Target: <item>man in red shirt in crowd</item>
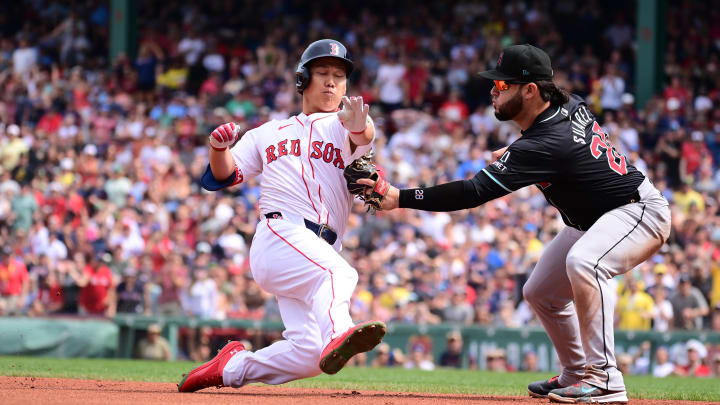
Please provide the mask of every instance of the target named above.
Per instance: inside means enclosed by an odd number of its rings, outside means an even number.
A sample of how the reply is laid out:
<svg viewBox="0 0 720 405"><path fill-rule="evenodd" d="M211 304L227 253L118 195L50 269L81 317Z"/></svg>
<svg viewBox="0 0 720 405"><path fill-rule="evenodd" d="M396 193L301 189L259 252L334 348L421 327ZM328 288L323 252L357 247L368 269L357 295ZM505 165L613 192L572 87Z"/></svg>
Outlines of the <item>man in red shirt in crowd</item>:
<svg viewBox="0 0 720 405"><path fill-rule="evenodd" d="M29 289L29 278L27 269L24 263L12 254L10 250L0 249L0 315L18 315L23 309Z"/></svg>
<svg viewBox="0 0 720 405"><path fill-rule="evenodd" d="M703 357L707 355L707 351L703 345L698 340L692 339L686 344L687 350L687 365L676 367L675 374L683 376L698 377L710 377L710 368L703 363Z"/></svg>
<svg viewBox="0 0 720 405"><path fill-rule="evenodd" d="M425 91L429 74L422 61L418 59L412 59L403 77L403 86L405 94L405 101L407 107L421 108L424 101Z"/></svg>
<svg viewBox="0 0 720 405"><path fill-rule="evenodd" d="M98 315L113 316L115 312L115 290L116 284L112 273L108 266L100 262L95 254L86 254L86 260L87 264L84 267L82 273L77 281L78 285L81 289L78 301L80 314L85 315Z"/></svg>
<svg viewBox="0 0 720 405"><path fill-rule="evenodd" d="M688 139L685 140L682 145L682 152L680 166L681 176L684 178L688 178L692 177L696 180L698 179L697 172L700 167L703 160L705 159L709 159L709 163L712 164L712 155L709 150L704 141L704 134L700 131L697 130L692 132Z"/></svg>
<svg viewBox="0 0 720 405"><path fill-rule="evenodd" d="M36 126L36 130L45 134L53 134L57 133L62 123L62 117L55 108L51 108L47 113L43 115Z"/></svg>

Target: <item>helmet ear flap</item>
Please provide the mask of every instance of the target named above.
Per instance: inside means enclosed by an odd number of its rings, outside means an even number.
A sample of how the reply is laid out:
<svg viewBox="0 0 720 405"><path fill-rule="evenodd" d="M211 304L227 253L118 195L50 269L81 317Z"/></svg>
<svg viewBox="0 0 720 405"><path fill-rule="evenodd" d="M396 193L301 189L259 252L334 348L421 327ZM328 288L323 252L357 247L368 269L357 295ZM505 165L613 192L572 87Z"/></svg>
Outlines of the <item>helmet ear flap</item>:
<svg viewBox="0 0 720 405"><path fill-rule="evenodd" d="M296 88L299 94L303 94L304 89L307 88L311 80L310 71L304 64L298 66L296 73Z"/></svg>

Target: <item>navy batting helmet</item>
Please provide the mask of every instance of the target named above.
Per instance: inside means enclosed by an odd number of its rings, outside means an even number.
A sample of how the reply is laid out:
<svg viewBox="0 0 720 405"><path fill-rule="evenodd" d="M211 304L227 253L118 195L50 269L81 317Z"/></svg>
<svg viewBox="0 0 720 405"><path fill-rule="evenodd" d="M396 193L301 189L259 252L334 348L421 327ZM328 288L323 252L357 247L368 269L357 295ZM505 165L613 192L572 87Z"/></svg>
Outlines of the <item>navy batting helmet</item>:
<svg viewBox="0 0 720 405"><path fill-rule="evenodd" d="M346 67L346 76L349 77L354 67L353 62L347 58L347 50L343 44L335 40L329 39L323 39L311 43L302 54L300 61L296 70L296 88L298 93L302 94L304 89L309 85L311 77L310 73L309 64L313 60L324 57L334 57L342 60Z"/></svg>

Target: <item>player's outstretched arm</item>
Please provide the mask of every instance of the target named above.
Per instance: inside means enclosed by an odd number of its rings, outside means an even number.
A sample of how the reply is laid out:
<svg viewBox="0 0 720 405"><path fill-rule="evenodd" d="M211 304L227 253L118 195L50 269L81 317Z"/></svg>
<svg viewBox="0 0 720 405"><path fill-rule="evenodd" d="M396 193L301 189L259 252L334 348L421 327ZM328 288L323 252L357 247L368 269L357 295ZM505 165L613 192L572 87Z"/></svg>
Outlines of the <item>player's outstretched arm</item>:
<svg viewBox="0 0 720 405"><path fill-rule="evenodd" d="M489 179L483 172L479 172L475 177L469 180L455 181L429 187L400 190L389 184L387 194L380 204L380 210L390 210L396 208L407 208L438 212L447 212L473 208L509 193L509 192ZM370 179L359 179L357 183L365 185L370 189L375 188L376 182Z"/></svg>

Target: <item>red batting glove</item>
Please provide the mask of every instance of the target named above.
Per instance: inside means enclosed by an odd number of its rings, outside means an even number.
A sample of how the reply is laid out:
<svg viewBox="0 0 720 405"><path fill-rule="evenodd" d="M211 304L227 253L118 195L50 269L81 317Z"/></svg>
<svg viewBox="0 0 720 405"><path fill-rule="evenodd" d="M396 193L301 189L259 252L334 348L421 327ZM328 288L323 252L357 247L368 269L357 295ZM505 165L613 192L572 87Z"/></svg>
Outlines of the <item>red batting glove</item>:
<svg viewBox="0 0 720 405"><path fill-rule="evenodd" d="M240 128L232 122L226 123L219 126L209 135L210 146L217 151L223 151L236 142L239 137Z"/></svg>

